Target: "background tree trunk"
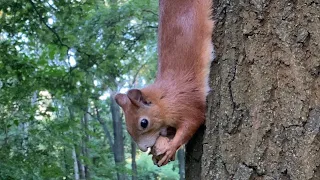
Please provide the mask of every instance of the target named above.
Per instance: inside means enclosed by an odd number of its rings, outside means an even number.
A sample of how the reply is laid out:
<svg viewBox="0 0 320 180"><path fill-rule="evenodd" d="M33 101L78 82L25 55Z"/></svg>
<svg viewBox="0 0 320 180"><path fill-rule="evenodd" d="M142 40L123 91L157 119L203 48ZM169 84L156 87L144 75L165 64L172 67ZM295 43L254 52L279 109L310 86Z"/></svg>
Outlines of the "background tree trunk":
<svg viewBox="0 0 320 180"><path fill-rule="evenodd" d="M132 161L131 165L132 169L132 180L137 180L137 175L138 175L137 171L136 156L136 144L131 138L131 157Z"/></svg>
<svg viewBox="0 0 320 180"><path fill-rule="evenodd" d="M81 149L80 151L81 147L79 147L75 144L74 146L76 155L75 158L76 156L75 160L76 158L78 166L78 170L80 177L80 179L85 179L85 173L84 166L80 159Z"/></svg>
<svg viewBox="0 0 320 180"><path fill-rule="evenodd" d="M178 150L177 155L177 156L179 164L179 172L180 180L184 180L185 178L185 149L186 148L182 147Z"/></svg>
<svg viewBox="0 0 320 180"><path fill-rule="evenodd" d="M98 106L95 103L95 106L96 118L95 118L100 124L101 125L104 132L105 137L108 141L110 148L113 154L114 154L114 146L111 134L109 130L105 121L105 120L102 119L100 113Z"/></svg>
<svg viewBox="0 0 320 180"><path fill-rule="evenodd" d="M290 179L294 180L309 179L315 180L320 178L320 135L319 131L320 125L320 37L319 33L320 25L320 14L319 1L302 0L266 1L244 1L214 0L214 10L216 26L213 34L216 51L216 57L211 69L211 86L212 90L208 98L208 106L205 136L196 136L187 146L187 161L186 176L188 180L201 175L201 179ZM203 154L199 158L196 151L192 151L192 147L198 148ZM202 144L194 145L203 138Z"/></svg>
<svg viewBox="0 0 320 180"><path fill-rule="evenodd" d="M72 150L72 157L74 161L74 178L75 180L79 180L80 179L79 172L78 162L76 153L75 146Z"/></svg>
<svg viewBox="0 0 320 180"><path fill-rule="evenodd" d="M114 135L114 153L115 161L116 165L123 165L124 161L125 161L124 152L124 139L122 122L122 118L120 113L120 109L118 105L116 103L114 99L115 98L110 98L110 110L112 115ZM120 172L117 172L117 176L118 180L122 180L126 179L126 175Z"/></svg>
<svg viewBox="0 0 320 180"><path fill-rule="evenodd" d="M85 110L83 119L82 124L82 126L85 133L84 137L82 139L82 153L83 155L87 160L88 161L90 160L89 153L90 155L88 146L89 140L90 138L88 133L89 131L89 114L86 112L89 112L89 105ZM86 180L90 179L89 162L86 162L85 161L84 166L85 178Z"/></svg>

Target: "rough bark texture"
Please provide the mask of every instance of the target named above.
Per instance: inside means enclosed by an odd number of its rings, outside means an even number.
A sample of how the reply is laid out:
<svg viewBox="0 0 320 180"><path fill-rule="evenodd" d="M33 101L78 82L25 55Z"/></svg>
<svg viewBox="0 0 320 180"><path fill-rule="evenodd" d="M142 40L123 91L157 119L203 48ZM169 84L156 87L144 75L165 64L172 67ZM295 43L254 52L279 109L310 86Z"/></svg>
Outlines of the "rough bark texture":
<svg viewBox="0 0 320 180"><path fill-rule="evenodd" d="M201 177L201 179L242 179L281 179L300 180L308 179L315 180L320 179L320 49L320 0L284 0L280 1L262 0L237 0L233 1L225 0L214 0L214 10L216 25L213 36L216 52L216 60L212 63L210 85L212 90L208 98L208 106L205 136L195 138L188 146L198 142L203 138L201 149L203 153L198 163L189 160L197 157L196 152L187 148L187 164L186 178Z"/></svg>
<svg viewBox="0 0 320 180"><path fill-rule="evenodd" d="M199 179L201 172L201 158L203 155L203 146L202 141L203 143L203 138L205 130L205 126L201 126L197 132L187 144L186 147L185 157L186 162L185 167L185 179L189 180L198 179Z"/></svg>

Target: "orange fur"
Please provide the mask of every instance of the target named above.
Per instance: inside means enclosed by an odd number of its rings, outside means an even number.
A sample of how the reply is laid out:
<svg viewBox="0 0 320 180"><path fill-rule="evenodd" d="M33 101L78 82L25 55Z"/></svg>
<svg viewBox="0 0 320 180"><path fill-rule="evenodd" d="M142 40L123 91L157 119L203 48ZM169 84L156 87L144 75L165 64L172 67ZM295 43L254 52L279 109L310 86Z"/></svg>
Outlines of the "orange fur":
<svg viewBox="0 0 320 180"><path fill-rule="evenodd" d="M212 0L159 0L159 11L160 17L159 24L158 47L159 55L157 76L154 83L140 90L135 89L131 90L126 94L119 94L114 98L124 111L128 131L133 138L137 143L141 150L145 151L147 147L152 147L160 135L166 135L166 128L171 127L176 128L176 133L169 146L165 147L165 156L159 161L158 165L165 165L169 160L174 158L175 153L178 148L189 140L205 120L205 103L208 90L208 77L210 65L212 58L211 54L213 50L211 42L211 36L214 22L210 19L211 13ZM150 122L145 130L140 125L141 119L146 119Z"/></svg>

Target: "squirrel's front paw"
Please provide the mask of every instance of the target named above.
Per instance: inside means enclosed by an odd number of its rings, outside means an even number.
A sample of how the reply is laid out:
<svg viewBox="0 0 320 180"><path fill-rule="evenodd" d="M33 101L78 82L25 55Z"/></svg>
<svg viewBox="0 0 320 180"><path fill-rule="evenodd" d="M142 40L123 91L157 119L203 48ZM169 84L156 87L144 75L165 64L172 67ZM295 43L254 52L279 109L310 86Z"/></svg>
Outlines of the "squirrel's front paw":
<svg viewBox="0 0 320 180"><path fill-rule="evenodd" d="M168 162L173 161L174 161L175 157L175 155L177 148L175 148L175 146L170 145L170 142L168 147L167 145L166 148L166 149L164 153L160 155L162 155L162 157L160 161L159 160L157 164L159 167L162 166L166 165Z"/></svg>
<svg viewBox="0 0 320 180"><path fill-rule="evenodd" d="M159 166L166 165L170 160L174 160L175 156L176 148L173 147L171 143L169 138L160 136L157 140L155 144L152 148L151 150L151 154L153 155L152 159L154 163L154 164Z"/></svg>

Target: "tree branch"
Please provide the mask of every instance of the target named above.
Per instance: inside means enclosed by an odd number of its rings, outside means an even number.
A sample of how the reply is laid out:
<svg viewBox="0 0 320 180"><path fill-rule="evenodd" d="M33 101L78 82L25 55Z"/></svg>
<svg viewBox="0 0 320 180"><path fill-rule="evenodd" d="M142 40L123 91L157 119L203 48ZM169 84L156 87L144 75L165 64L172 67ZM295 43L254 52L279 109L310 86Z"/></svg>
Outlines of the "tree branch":
<svg viewBox="0 0 320 180"><path fill-rule="evenodd" d="M132 82L129 86L129 89L131 89L134 85L136 82L138 75L142 69L143 69L146 64L146 62L143 64L142 64L134 75L133 81Z"/></svg>
<svg viewBox="0 0 320 180"><path fill-rule="evenodd" d="M32 6L34 10L38 16L40 20L40 22L42 22L47 28L50 32L52 32L59 43L59 45L67 48L67 53L71 48L72 47L64 43L58 33L51 27L47 24L45 19L43 18L41 14L38 10L35 4L32 0L29 0L29 1ZM78 49L79 48L74 48L76 51L89 57L89 58L93 56L93 55L87 53L83 51ZM71 72L79 66L77 65L75 66L70 68L70 72Z"/></svg>
<svg viewBox="0 0 320 180"><path fill-rule="evenodd" d="M131 50L138 40L140 40L140 38L142 38L144 34L145 33L140 33L142 34L138 34L140 35L138 36L134 39L132 43L128 48L128 52ZM127 54L128 54L130 53L126 53L119 59L124 59L125 58Z"/></svg>
<svg viewBox="0 0 320 180"><path fill-rule="evenodd" d="M114 145L113 141L112 140L111 134L108 129L105 122L101 119L100 113L97 106L96 105L95 103L94 107L95 105L96 116L97 114L96 119L100 124L103 128L106 138L108 139L109 145L113 153L115 152Z"/></svg>
<svg viewBox="0 0 320 180"><path fill-rule="evenodd" d="M40 20L49 30L50 31L53 33L60 44L62 46L64 46L68 48L69 50L70 48L70 47L62 42L61 38L60 37L56 31L47 24L45 20L37 9L36 4L35 6L34 2L31 1L33 0L29 0L30 3L37 14Z"/></svg>
<svg viewBox="0 0 320 180"><path fill-rule="evenodd" d="M141 11L146 12L147 12L152 14L156 16L158 16L158 13L156 13L150 10L146 9L145 9Z"/></svg>

